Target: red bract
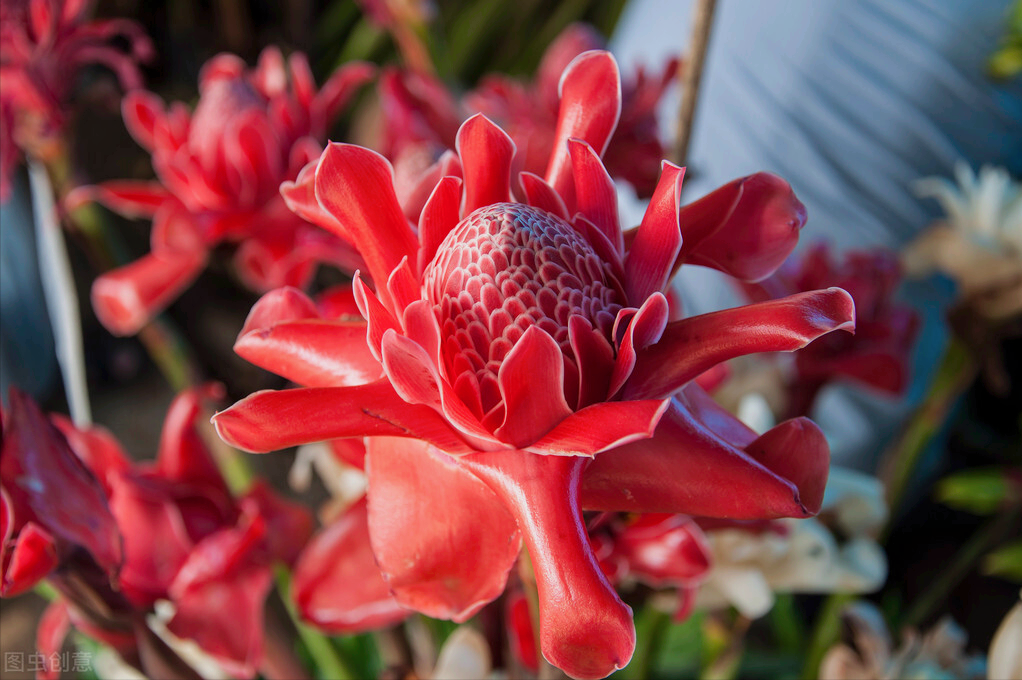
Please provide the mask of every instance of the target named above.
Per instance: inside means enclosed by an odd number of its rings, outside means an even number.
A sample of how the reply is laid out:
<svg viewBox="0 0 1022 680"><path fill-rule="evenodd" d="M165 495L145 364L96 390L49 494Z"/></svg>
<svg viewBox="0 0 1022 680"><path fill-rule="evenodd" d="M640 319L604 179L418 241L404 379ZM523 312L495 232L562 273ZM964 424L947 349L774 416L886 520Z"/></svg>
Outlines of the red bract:
<svg viewBox="0 0 1022 680"><path fill-rule="evenodd" d="M814 245L800 260L788 263L768 279L755 284L746 282L742 287L751 300L763 301L825 286L840 286L852 295L856 309L856 335L833 335L817 340L795 354L795 377L789 388L788 416L807 415L819 390L831 381L846 379L892 395L901 395L909 384L910 357L919 326L918 316L911 308L895 301L895 294L901 279L900 265L895 254L882 250L847 252L842 261L835 261L825 243Z"/></svg>
<svg viewBox="0 0 1022 680"><path fill-rule="evenodd" d="M68 100L73 90L79 70L88 64L101 64L112 70L126 90L141 86L141 78L135 62L148 60L153 54L152 44L136 23L122 19L85 21L89 3L85 0L1 0L0 5L0 78L4 82L0 94L0 200L5 200L10 190L10 172L18 162L21 149L45 156L47 148L61 131L67 115ZM128 40L129 52L114 47L113 40L119 37Z"/></svg>
<svg viewBox="0 0 1022 680"><path fill-rule="evenodd" d="M265 451L332 438L367 437L368 521L373 552L398 602L432 616L464 620L501 593L524 538L538 582L542 653L575 678L602 677L627 663L635 645L631 616L596 564L580 510L688 513L744 518L811 515L820 506L829 453L819 429L806 419L791 420L758 437L713 403L692 380L708 368L741 353L795 349L834 329L852 327L853 305L847 294L837 288L669 323L664 289L679 264L698 260L732 273L765 277L794 247L805 213L786 183L769 175L745 178L689 207L678 208L681 169L667 163L641 226L631 234L620 231L612 182L599 157L620 118L618 67L609 53L596 51L577 57L564 73L555 151L546 178L522 172L512 200L513 141L481 114L466 121L457 134L458 158L441 158L442 173L413 227L396 196L390 164L376 152L335 143L283 193L294 208L358 246L376 292L356 273L352 293L364 320L322 318L314 303L292 288L269 293L253 309L235 348L244 358L309 387L254 394L213 418L223 439L250 451Z"/></svg>
<svg viewBox="0 0 1022 680"><path fill-rule="evenodd" d="M234 265L245 284L260 292L284 285L305 286L321 261L352 271L360 262L347 244L290 213L278 192L280 182L295 178L302 167L320 153L329 125L357 88L372 76L373 67L361 62L341 67L318 92L305 56L295 52L286 63L278 48L265 48L255 69L249 70L237 56L223 54L207 62L200 77L198 105L191 114L180 101L167 106L154 94L140 91L126 96L123 106L125 122L134 137L151 155L158 182L116 181L77 190L67 199L70 207L94 198L127 217L152 217L151 254L98 278L91 293L96 314L110 331L123 335L133 334L174 299L202 270L212 247L225 241L238 244Z"/></svg>

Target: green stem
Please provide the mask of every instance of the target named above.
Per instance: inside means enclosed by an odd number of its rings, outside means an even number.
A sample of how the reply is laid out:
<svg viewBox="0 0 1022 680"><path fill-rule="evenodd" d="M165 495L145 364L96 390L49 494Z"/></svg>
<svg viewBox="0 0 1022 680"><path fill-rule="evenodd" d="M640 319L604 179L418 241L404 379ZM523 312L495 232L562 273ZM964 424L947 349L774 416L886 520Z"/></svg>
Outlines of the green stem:
<svg viewBox="0 0 1022 680"><path fill-rule="evenodd" d="M848 604L854 600L854 595L847 593L835 593L827 597L819 613L801 676L807 680L814 680L818 677L820 665L827 651L839 640L841 627L841 612Z"/></svg>
<svg viewBox="0 0 1022 680"><path fill-rule="evenodd" d="M959 338L953 338L946 350L926 396L893 448L889 450L881 467L883 480L886 486L891 519L882 538L885 539L900 509L914 472L926 448L945 423L948 414L959 396L973 380L977 367L965 344Z"/></svg>
<svg viewBox="0 0 1022 680"><path fill-rule="evenodd" d="M670 615L660 611L647 604L636 617L637 641L636 648L632 661L622 672L629 678L647 678L651 676L659 658L671 623Z"/></svg>
<svg viewBox="0 0 1022 680"><path fill-rule="evenodd" d="M992 518L963 545L946 568L941 569L939 575L907 611L902 622L903 626L918 627L937 607L945 602L951 590L965 577L976 562L1014 528L1022 512L1016 509Z"/></svg>
<svg viewBox="0 0 1022 680"><path fill-rule="evenodd" d="M279 565L275 570L275 578L278 591L290 617L297 631L307 650L314 661L319 677L331 680L355 680L357 676L328 638L302 622L290 597L291 577L287 568Z"/></svg>

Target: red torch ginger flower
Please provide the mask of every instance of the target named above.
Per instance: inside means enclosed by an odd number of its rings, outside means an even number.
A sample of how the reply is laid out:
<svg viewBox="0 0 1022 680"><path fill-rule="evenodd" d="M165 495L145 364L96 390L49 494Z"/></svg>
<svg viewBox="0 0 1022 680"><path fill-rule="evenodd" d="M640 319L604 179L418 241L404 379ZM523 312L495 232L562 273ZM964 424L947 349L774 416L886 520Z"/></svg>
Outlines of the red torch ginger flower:
<svg viewBox="0 0 1022 680"><path fill-rule="evenodd" d="M323 318L313 303L294 289L271 292L254 307L235 347L241 356L308 387L256 393L213 418L222 439L253 452L334 438L367 437L368 527L374 554L398 602L428 615L463 621L501 593L524 539L538 582L542 654L552 663L577 678L602 678L629 662L636 639L630 610L618 597L597 564L582 521L581 510L668 512L746 518L811 515L819 507L829 454L820 430L804 418L788 421L758 437L714 404L692 380L711 366L745 352L797 349L826 332L852 326L853 304L845 291L832 289L669 323L665 288L675 268L686 262L704 263L746 278L766 277L794 247L805 213L786 183L770 175L741 179L682 209L677 201L682 169L667 163L640 228L626 235L619 227L613 184L599 157L614 132L621 108L619 71L611 54L594 50L577 57L565 71L555 149L545 178L523 171L512 198L513 141L481 114L467 120L458 132L457 157L441 158L442 173L413 227L396 198L390 164L375 151L334 143L283 192L295 209L355 244L376 287L373 292L356 273L352 295L364 320Z"/></svg>
<svg viewBox="0 0 1022 680"><path fill-rule="evenodd" d="M286 63L277 48L264 49L256 69L248 70L239 58L224 53L206 64L200 77L200 99L192 115L177 101L168 107L153 93L139 92L126 97L123 107L125 122L135 139L151 153L158 182L116 181L77 190L68 200L70 206L93 197L125 216L153 218L152 252L139 260L99 277L92 288L93 307L103 324L115 334L132 335L174 299L202 270L212 247L225 241L239 244L235 258L236 269L247 285L260 292L284 285L305 286L319 261L354 270L359 260L345 243L302 220L287 209L278 192L280 182L295 178L301 168L320 153L329 124L357 87L373 75L370 64L352 63L338 70L318 92L305 56L293 53Z"/></svg>
<svg viewBox="0 0 1022 680"><path fill-rule="evenodd" d="M147 61L153 54L153 46L137 23L122 19L85 21L90 3L85 0L1 0L0 5L0 80L4 81L0 94L0 200L6 199L10 189L10 173L19 161L21 149L44 157L65 123L68 100L74 88L78 71L88 64L101 64L111 69L126 90L139 87L142 81L135 61ZM128 40L129 52L118 49L112 42L117 36Z"/></svg>
<svg viewBox="0 0 1022 680"><path fill-rule="evenodd" d="M832 380L846 379L895 396L902 394L908 386L910 375L910 356L918 330L919 318L912 308L896 302L894 298L901 279L901 269L896 255L883 250L848 252L842 261L836 263L825 243L816 245L798 261L788 263L768 279L757 283L745 283L742 288L753 301L763 301L827 286L839 286L851 294L856 306L856 335L834 334L814 342L795 354L795 378L789 386L788 416L807 415L819 390Z"/></svg>

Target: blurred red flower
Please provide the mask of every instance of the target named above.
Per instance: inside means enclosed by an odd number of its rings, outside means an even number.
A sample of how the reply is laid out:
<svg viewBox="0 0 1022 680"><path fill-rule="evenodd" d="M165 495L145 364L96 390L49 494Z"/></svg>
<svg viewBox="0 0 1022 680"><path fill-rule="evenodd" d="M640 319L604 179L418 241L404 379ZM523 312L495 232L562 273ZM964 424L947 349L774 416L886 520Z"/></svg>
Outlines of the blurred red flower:
<svg viewBox="0 0 1022 680"><path fill-rule="evenodd" d="M357 88L373 75L373 67L360 61L343 66L318 91L307 61L302 53L293 53L286 62L276 47L263 50L257 68L249 70L238 57L224 53L206 63L199 78L200 100L192 114L180 101L167 106L153 93L141 91L129 94L123 102L124 120L135 140L151 153L158 181L114 181L75 190L66 200L70 208L93 198L125 216L152 218L151 254L99 277L93 285L92 300L97 316L112 333L132 335L166 306L201 273L211 249L223 241L239 244L235 257L236 270L247 285L260 292L284 285L305 287L319 262L330 263L350 271L359 265L359 259L345 242L311 225L289 211L277 191L282 181L294 179L305 164L319 155L330 124Z"/></svg>
<svg viewBox="0 0 1022 680"><path fill-rule="evenodd" d="M0 5L0 78L4 82L0 94L0 201L6 200L10 190L11 172L20 160L23 149L45 158L64 125L67 115L68 100L74 88L79 70L90 64L101 64L112 70L126 91L139 87L143 84L135 62L149 60L153 55L153 45L137 23L122 19L86 21L90 3L86 0L1 0ZM115 47L114 38L127 39L128 52Z"/></svg>

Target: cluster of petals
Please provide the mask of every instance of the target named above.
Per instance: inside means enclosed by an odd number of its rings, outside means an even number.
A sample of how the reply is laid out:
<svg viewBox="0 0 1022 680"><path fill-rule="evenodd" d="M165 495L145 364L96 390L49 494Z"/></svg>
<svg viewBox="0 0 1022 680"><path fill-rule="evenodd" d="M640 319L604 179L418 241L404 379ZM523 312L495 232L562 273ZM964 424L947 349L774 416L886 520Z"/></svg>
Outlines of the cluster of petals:
<svg viewBox="0 0 1022 680"><path fill-rule="evenodd" d="M384 154L396 161L399 171L403 162L411 160L425 148L452 148L464 113L482 113L502 126L517 146L516 169L542 174L558 140L555 133L560 101L559 87L561 75L572 60L583 52L604 48L604 40L592 26L579 23L567 27L545 52L533 82L524 82L501 75L487 76L459 102L440 81L431 76L410 71L388 70L381 77L380 96L385 122ZM603 155L604 164L612 177L625 180L643 197L649 197L656 186L664 153L656 117L656 107L672 81L678 61L671 59L653 76L640 67L630 79L622 82L621 109L616 131Z"/></svg>
<svg viewBox="0 0 1022 680"><path fill-rule="evenodd" d="M90 64L100 64L112 70L124 88L129 90L141 86L141 78L135 62L149 60L153 54L152 44L137 23L121 19L87 21L88 0L3 0L0 4L0 78L4 82L0 94L0 200L6 199L10 189L10 174L18 162L23 148L45 156L47 146L60 132L66 119L68 99L73 90L79 70ZM130 50L124 52L112 43L115 38L125 39Z"/></svg>
<svg viewBox="0 0 1022 680"><path fill-rule="evenodd" d="M919 325L918 316L912 308L896 301L896 293L902 278L900 264L895 254L885 250L849 251L837 262L824 242L811 247L800 259L789 261L769 278L757 283L746 283L742 286L751 300L762 301L828 286L839 286L851 294L856 306L856 331L854 335L835 334L819 339L795 354L795 377L790 387L788 411L790 415L807 414L820 387L834 380L848 380L894 396L902 394L909 384L911 355Z"/></svg>
<svg viewBox="0 0 1022 680"><path fill-rule="evenodd" d="M306 510L282 500L260 482L239 499L231 495L195 425L202 400L210 390L193 390L181 394L170 407L161 437L158 456L152 463L132 463L109 432L97 427L77 428L61 416L47 417L25 397L13 391L11 412L5 422L2 474L3 506L3 596L15 595L47 576L62 596L53 602L41 621L38 642L43 653L58 652L71 625L116 649L128 663L157 676L166 676L168 669L158 664L181 663L168 649L154 658L150 649L161 644L146 622L160 600L170 601L172 614L165 626L175 637L192 641L234 677L253 677L262 659L264 600L272 582L273 561L293 562L312 530L312 521Z"/></svg>
<svg viewBox="0 0 1022 680"><path fill-rule="evenodd" d="M601 160L621 115L621 84L616 62L608 52L589 51L574 59L563 74L555 143L544 175L512 172L516 145L506 133L481 114L468 119L457 132L456 153L446 153L421 178L429 190L412 192L399 201L391 165L381 155L355 145L333 144L281 192L295 211L354 244L365 263L343 305L336 299L328 313L294 288L270 292L254 306L234 348L240 355L305 387L256 393L213 417L221 438L237 447L258 452L335 438L366 438L368 532L373 554L397 602L429 616L464 621L499 595L525 542L538 585L541 653L553 664L578 679L604 677L629 661L636 641L632 616L598 565L583 522L582 510L676 513L745 519L811 515L820 507L830 452L819 429L807 419L787 420L759 437L715 404L693 380L712 366L744 353L798 349L824 333L853 327L854 305L845 291L832 289L671 322L665 290L674 271L684 262L710 266L746 280L768 276L793 249L806 214L786 182L768 174L741 178L683 208L678 199L683 170L667 162L639 228L621 229L613 182Z"/></svg>
<svg viewBox="0 0 1022 680"><path fill-rule="evenodd" d="M373 75L373 67L360 61L343 66L318 90L305 56L296 52L285 60L278 48L265 48L255 69L250 69L235 55L221 54L207 63L200 74L199 101L193 113L180 101L167 106L157 95L142 90L128 94L123 103L123 116L130 133L151 155L158 181L113 181L76 190L67 198L70 208L88 200L98 200L124 216L152 218L151 254L97 278L91 295L97 316L110 331L123 335L133 334L177 297L202 271L213 247L222 242L236 243L235 268L244 283L260 293L282 285L306 286L321 261L350 271L358 265L357 255L339 239L312 226L288 210L277 190L283 181L294 179L303 166L320 154L330 123L357 88Z"/></svg>

